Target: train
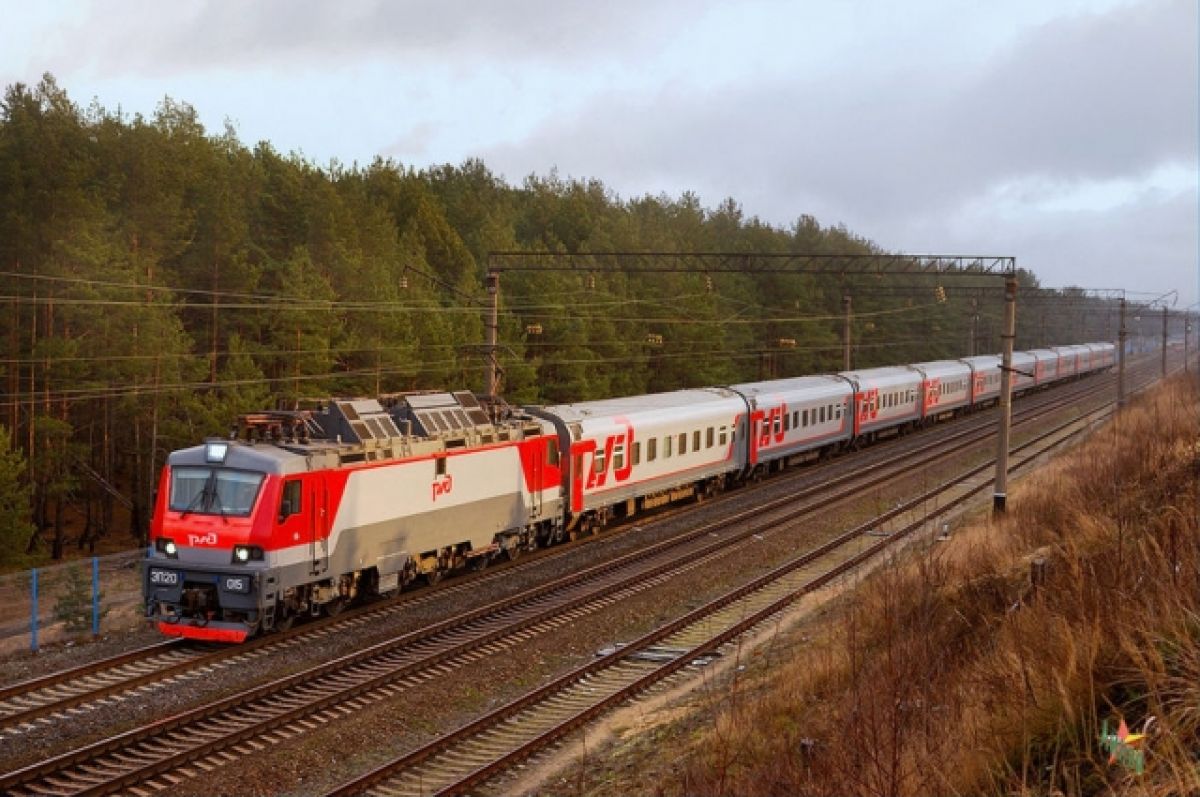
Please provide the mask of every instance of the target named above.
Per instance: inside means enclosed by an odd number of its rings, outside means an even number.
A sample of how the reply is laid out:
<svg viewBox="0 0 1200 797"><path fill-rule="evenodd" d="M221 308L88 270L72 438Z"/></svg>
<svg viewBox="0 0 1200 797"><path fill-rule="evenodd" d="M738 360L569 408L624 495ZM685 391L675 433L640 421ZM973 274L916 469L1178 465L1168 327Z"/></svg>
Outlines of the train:
<svg viewBox="0 0 1200 797"><path fill-rule="evenodd" d="M142 573L146 616L164 635L236 644L258 633L286 629L298 617L335 614L358 597L393 594L415 581L433 583L452 573L595 532L613 522L686 499L703 499L751 479L998 403L1001 387L1001 356L980 356L545 406L509 407L499 414L469 391L404 393L370 398L333 398L300 409L265 411L241 416L230 435L170 453L160 476ZM1012 357L1012 391L1017 394L1113 367L1116 346L1103 342L1016 352Z"/></svg>

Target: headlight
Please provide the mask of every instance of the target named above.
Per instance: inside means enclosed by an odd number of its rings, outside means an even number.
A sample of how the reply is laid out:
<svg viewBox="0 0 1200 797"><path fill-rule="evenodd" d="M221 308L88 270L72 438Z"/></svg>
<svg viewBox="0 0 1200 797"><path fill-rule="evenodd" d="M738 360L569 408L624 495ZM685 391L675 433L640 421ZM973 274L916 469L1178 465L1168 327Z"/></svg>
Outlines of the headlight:
<svg viewBox="0 0 1200 797"><path fill-rule="evenodd" d="M226 441L210 441L205 443L205 459L207 463L214 464L223 464L228 453L229 445Z"/></svg>
<svg viewBox="0 0 1200 797"><path fill-rule="evenodd" d="M256 561L260 561L265 557L262 548L258 546L235 545L233 549L233 563L245 563L252 560Z"/></svg>
<svg viewBox="0 0 1200 797"><path fill-rule="evenodd" d="M177 547L173 539L162 537L155 539L155 546L156 550L171 558L177 558Z"/></svg>

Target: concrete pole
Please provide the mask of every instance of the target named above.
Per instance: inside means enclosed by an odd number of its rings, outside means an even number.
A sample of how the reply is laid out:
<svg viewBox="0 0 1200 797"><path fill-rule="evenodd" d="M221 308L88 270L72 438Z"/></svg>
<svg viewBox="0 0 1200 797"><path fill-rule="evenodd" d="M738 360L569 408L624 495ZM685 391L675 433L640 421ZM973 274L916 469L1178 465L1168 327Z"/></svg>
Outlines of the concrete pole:
<svg viewBox="0 0 1200 797"><path fill-rule="evenodd" d="M1161 363L1162 377L1164 380L1167 376L1167 356L1168 334L1168 309L1164 306L1162 312L1162 340Z"/></svg>
<svg viewBox="0 0 1200 797"><path fill-rule="evenodd" d="M1188 372L1188 355L1189 339L1191 328L1191 324L1190 315L1185 313L1183 321L1184 325L1183 360L1183 368L1185 373Z"/></svg>
<svg viewBox="0 0 1200 797"><path fill-rule="evenodd" d="M491 305L488 329L487 395L494 399L498 397L499 387L498 342L499 271L490 270L486 278L486 288L491 300Z"/></svg>
<svg viewBox="0 0 1200 797"><path fill-rule="evenodd" d="M968 356L975 356L976 352L977 330L979 317L978 310L978 299L972 297L972 311L970 335L968 343Z"/></svg>
<svg viewBox="0 0 1200 797"><path fill-rule="evenodd" d="M1125 394L1125 354L1127 333L1126 322L1126 300L1122 297L1119 301L1118 340L1117 354L1118 358L1117 403L1118 408L1124 407L1126 401Z"/></svg>
<svg viewBox="0 0 1200 797"><path fill-rule="evenodd" d="M1007 488L1007 474L1011 419L1012 362L1016 325L1016 305L1017 281L1015 275L1008 275L1005 282L1004 330L1002 334L1002 351L1000 399L1000 413L993 507L993 514L997 515L1006 512Z"/></svg>
<svg viewBox="0 0 1200 797"><path fill-rule="evenodd" d="M843 313L844 317L843 322L843 371L850 371L852 367L851 352L851 315L852 299L850 293L845 293L842 298Z"/></svg>

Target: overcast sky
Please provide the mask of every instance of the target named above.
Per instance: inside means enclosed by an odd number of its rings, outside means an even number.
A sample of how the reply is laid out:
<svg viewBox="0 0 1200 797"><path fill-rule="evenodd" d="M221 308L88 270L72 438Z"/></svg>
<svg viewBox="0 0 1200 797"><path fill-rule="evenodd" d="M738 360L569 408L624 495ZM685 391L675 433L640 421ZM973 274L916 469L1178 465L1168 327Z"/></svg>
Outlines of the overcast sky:
<svg viewBox="0 0 1200 797"><path fill-rule="evenodd" d="M603 3L563 0L300 0L180 2L0 0L0 83L33 83L49 71L76 102L150 115L164 95L192 105L213 134L229 120L247 145L262 140L316 162L368 163L379 155L417 167L478 157L513 184L531 173L597 178L622 197L693 190L709 208L732 196L748 215L785 227L802 214L848 228L893 252L1013 255L1048 286L1120 287L1150 295L1178 289L1180 308L1200 300L1197 0L737 0L607 0Z"/></svg>

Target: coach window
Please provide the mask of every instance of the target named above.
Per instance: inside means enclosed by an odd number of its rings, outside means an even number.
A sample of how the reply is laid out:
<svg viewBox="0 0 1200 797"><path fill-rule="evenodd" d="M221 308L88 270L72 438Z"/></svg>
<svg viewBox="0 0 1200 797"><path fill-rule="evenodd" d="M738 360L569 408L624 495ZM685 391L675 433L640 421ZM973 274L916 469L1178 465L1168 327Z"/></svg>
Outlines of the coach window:
<svg viewBox="0 0 1200 797"><path fill-rule="evenodd" d="M687 433L680 433L678 436L677 446L679 455L682 456L687 453Z"/></svg>
<svg viewBox="0 0 1200 797"><path fill-rule="evenodd" d="M805 410L803 410L801 418L803 427L807 427L809 424L809 412L806 408Z"/></svg>
<svg viewBox="0 0 1200 797"><path fill-rule="evenodd" d="M708 427L706 433L706 446L709 448L713 447L715 440L715 432L714 427Z"/></svg>
<svg viewBox="0 0 1200 797"><path fill-rule="evenodd" d="M593 470L595 474L602 474L605 470L605 464L604 453L601 451L595 451L593 458Z"/></svg>
<svg viewBox="0 0 1200 797"><path fill-rule="evenodd" d="M819 408L819 418L818 423L825 423L825 407L823 406Z"/></svg>
<svg viewBox="0 0 1200 797"><path fill-rule="evenodd" d="M701 432L697 430L693 432L692 451L699 451L701 448Z"/></svg>
<svg viewBox="0 0 1200 797"><path fill-rule="evenodd" d="M647 444L647 462L655 461L657 457L657 438L651 438Z"/></svg>
<svg viewBox="0 0 1200 797"><path fill-rule="evenodd" d="M613 466L614 470L620 470L624 467L625 461L625 450L624 445L619 445L614 447L613 456Z"/></svg>
<svg viewBox="0 0 1200 797"><path fill-rule="evenodd" d="M290 516L299 512L301 508L301 482L298 480L289 480L284 483L279 510L279 522L282 522Z"/></svg>
<svg viewBox="0 0 1200 797"><path fill-rule="evenodd" d="M663 438L664 444L664 450L663 454L664 458L668 458L672 456L672 450L673 436L668 435Z"/></svg>
<svg viewBox="0 0 1200 797"><path fill-rule="evenodd" d="M547 464L554 466L559 465L559 449L557 439L552 438L548 440L547 451Z"/></svg>
<svg viewBox="0 0 1200 797"><path fill-rule="evenodd" d="M637 441L633 444L632 451L632 464L635 466L641 463L641 442Z"/></svg>
<svg viewBox="0 0 1200 797"><path fill-rule="evenodd" d="M783 429L785 432L789 431L791 427L790 423L791 417L789 413L784 413L783 418Z"/></svg>
<svg viewBox="0 0 1200 797"><path fill-rule="evenodd" d="M439 457L434 460L435 464L435 476L444 476L446 473L446 457Z"/></svg>
<svg viewBox="0 0 1200 797"><path fill-rule="evenodd" d="M727 436L727 427L723 426L719 429L718 441L719 440L719 445L724 446L727 444L728 437Z"/></svg>
<svg viewBox="0 0 1200 797"><path fill-rule="evenodd" d="M792 416L792 428L798 428L800 424L800 415L799 411L793 411Z"/></svg>

